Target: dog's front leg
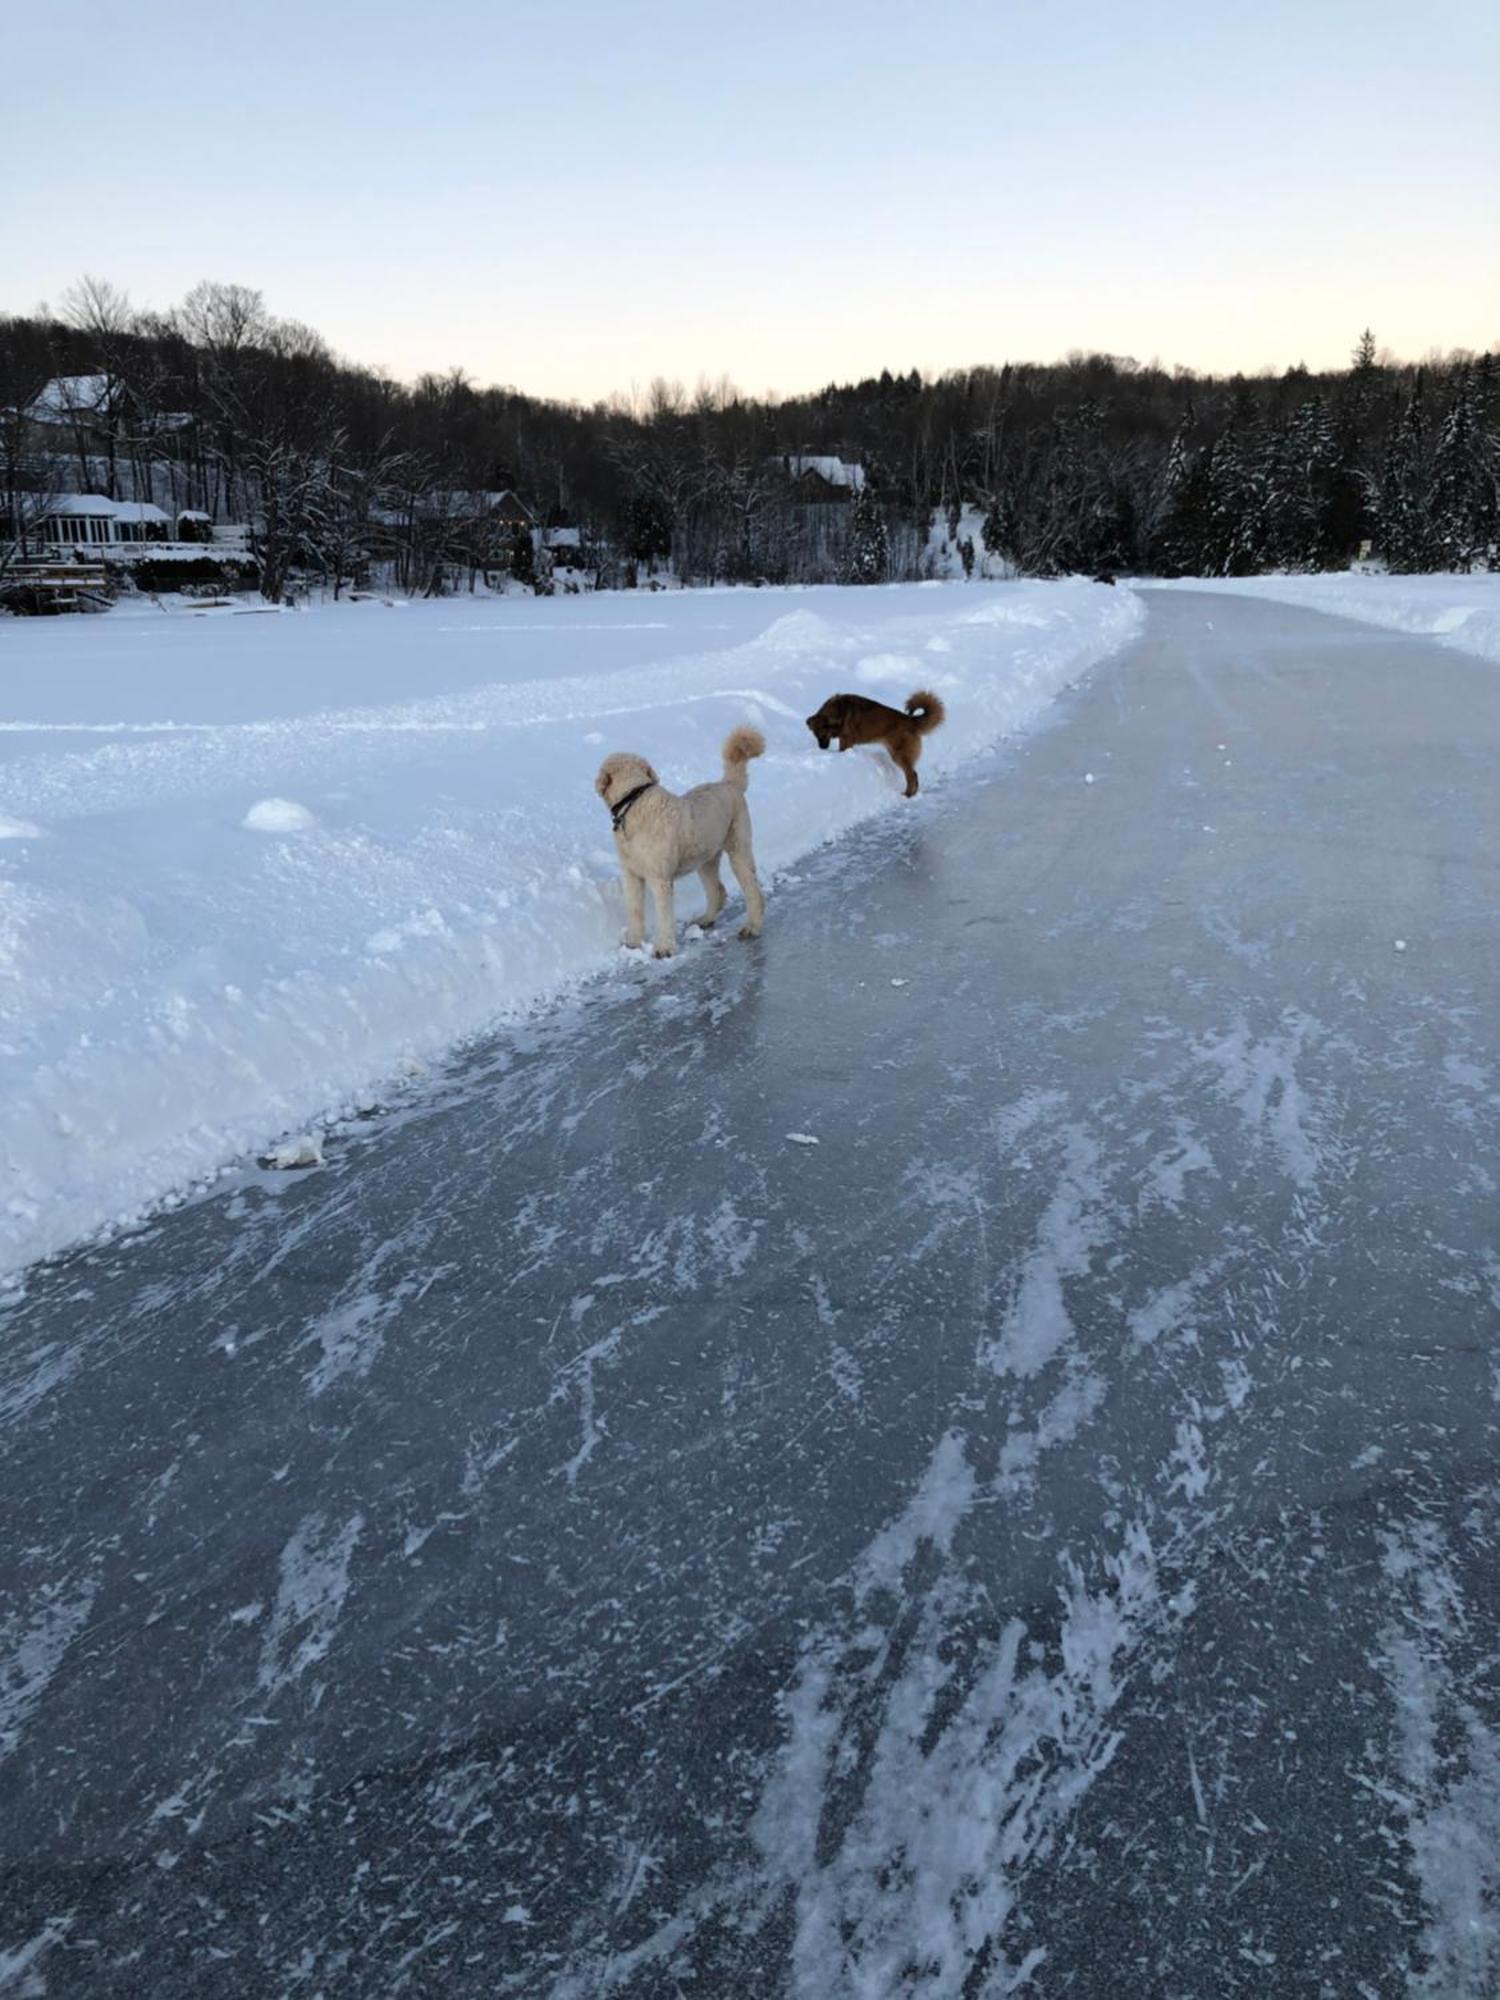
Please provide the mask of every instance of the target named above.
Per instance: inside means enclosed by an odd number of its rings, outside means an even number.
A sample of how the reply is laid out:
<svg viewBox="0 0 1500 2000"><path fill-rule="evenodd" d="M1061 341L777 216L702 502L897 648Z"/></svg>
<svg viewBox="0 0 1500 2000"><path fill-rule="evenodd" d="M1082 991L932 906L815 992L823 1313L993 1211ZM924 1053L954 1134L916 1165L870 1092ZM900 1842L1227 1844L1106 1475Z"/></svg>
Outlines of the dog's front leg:
<svg viewBox="0 0 1500 2000"><path fill-rule="evenodd" d="M654 954L658 959L675 955L674 885L671 877L653 879L651 885L656 911L656 938Z"/></svg>
<svg viewBox="0 0 1500 2000"><path fill-rule="evenodd" d="M637 948L642 944L644 936L646 883L645 878L628 870L622 870L627 923L624 942L628 948Z"/></svg>

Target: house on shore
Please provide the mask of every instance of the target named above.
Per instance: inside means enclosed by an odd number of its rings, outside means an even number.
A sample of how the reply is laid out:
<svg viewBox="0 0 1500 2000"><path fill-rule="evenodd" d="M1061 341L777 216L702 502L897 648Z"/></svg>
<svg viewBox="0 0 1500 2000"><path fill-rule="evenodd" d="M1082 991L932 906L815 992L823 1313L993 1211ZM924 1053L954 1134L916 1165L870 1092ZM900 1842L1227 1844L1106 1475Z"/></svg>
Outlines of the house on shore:
<svg viewBox="0 0 1500 2000"><path fill-rule="evenodd" d="M845 461L834 455L800 454L779 454L773 462L779 466L791 486L795 500L802 505L848 505L865 484L865 469L860 463Z"/></svg>
<svg viewBox="0 0 1500 2000"><path fill-rule="evenodd" d="M63 566L68 576L81 564L102 574L129 572L146 588L176 587L175 578L190 581L253 577L256 565L250 529L244 524L214 524L199 510L183 510L176 518L151 502L113 500L97 493L69 493L43 497L31 495L0 496L0 536L8 550L8 569Z"/></svg>
<svg viewBox="0 0 1500 2000"><path fill-rule="evenodd" d="M62 550L85 548L93 552L144 543L163 543L173 539L171 518L152 503L116 501L97 494L63 494L52 499L38 516L30 538Z"/></svg>

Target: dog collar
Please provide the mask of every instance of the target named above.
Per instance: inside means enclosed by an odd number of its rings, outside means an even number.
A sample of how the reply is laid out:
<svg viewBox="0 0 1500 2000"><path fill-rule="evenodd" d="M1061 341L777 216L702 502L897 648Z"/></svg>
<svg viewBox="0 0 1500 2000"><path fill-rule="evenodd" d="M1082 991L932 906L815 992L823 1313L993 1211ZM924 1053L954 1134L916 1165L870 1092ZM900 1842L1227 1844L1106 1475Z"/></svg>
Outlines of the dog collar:
<svg viewBox="0 0 1500 2000"><path fill-rule="evenodd" d="M643 794L653 788L657 781L651 780L633 789L620 800L610 807L613 830L618 833L630 808Z"/></svg>

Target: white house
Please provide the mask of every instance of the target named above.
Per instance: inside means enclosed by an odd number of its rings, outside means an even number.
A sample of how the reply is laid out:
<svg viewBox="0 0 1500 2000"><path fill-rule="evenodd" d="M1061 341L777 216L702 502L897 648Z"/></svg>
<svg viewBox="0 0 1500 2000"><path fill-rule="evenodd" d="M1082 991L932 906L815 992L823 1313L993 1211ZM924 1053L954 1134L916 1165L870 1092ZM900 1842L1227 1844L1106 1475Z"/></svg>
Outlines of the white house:
<svg viewBox="0 0 1500 2000"><path fill-rule="evenodd" d="M64 546L115 547L124 544L167 541L171 536L171 517L153 503L117 501L96 494L67 494L50 500L34 532L34 538Z"/></svg>

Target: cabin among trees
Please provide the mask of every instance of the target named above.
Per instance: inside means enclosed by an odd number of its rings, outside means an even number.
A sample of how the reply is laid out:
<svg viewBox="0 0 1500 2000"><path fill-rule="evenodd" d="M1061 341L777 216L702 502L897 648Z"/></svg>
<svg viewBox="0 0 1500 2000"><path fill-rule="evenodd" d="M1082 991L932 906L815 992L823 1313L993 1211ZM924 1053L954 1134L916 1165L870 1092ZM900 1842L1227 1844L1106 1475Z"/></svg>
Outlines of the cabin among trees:
<svg viewBox="0 0 1500 2000"><path fill-rule="evenodd" d="M1491 564L1500 534L1500 356L1462 353L1408 365L1361 337L1346 368L1218 378L1102 355L923 376L888 373L775 403L658 381L644 397L583 408L473 384L459 371L402 386L335 357L312 329L274 317L250 288L204 283L168 313L137 313L114 288L85 280L58 315L0 319L0 534L14 558L45 520L49 548L102 550L117 571L145 547L213 553L231 536L269 597L311 583L337 591L366 578L425 593L511 580L543 586L565 547L547 547L542 525L576 527L590 581L789 582L921 575L934 517L978 521L991 565L1031 574L1218 574L1345 565L1362 551L1395 570ZM99 500L155 512L101 513Z"/></svg>

